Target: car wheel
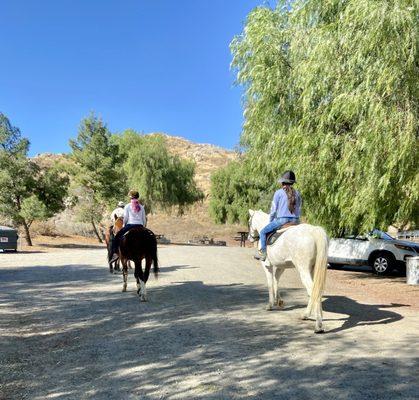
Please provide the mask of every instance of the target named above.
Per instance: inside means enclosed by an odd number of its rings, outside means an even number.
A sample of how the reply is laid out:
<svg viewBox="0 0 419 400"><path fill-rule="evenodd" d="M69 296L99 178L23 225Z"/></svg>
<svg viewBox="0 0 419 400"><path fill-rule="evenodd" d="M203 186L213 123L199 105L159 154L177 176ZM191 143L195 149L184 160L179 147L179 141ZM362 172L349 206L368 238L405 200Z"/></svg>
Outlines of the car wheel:
<svg viewBox="0 0 419 400"><path fill-rule="evenodd" d="M378 275L385 275L392 271L392 270L394 266L394 261L393 257L387 254L377 254L372 261L372 268L374 272Z"/></svg>

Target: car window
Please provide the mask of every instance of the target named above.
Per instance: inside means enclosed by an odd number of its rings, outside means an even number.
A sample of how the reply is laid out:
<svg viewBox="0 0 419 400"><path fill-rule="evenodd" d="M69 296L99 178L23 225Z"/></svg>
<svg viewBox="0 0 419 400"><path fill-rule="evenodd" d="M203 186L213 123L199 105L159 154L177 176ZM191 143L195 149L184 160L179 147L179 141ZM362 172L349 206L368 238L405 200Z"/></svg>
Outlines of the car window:
<svg viewBox="0 0 419 400"><path fill-rule="evenodd" d="M377 229L374 229L371 233L370 231L370 236L384 240L393 240L395 239L388 234L384 232Z"/></svg>

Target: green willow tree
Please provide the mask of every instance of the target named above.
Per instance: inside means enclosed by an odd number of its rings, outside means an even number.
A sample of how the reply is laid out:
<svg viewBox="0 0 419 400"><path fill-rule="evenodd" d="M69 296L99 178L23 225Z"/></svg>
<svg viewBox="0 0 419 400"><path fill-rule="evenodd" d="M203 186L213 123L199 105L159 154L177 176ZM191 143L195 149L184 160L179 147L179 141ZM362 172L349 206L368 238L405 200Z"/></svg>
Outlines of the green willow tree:
<svg viewBox="0 0 419 400"><path fill-rule="evenodd" d="M374 227L385 228L391 223L418 225L419 207L419 162L418 157L419 65L418 2L413 0L299 0L292 2L280 1L275 9L258 7L249 14L243 33L234 39L231 45L233 56L232 66L237 72L237 81L245 88L244 103L245 121L241 139L252 178L261 180L266 176L279 176L285 169L292 169L297 173L298 185L304 197L304 212L309 222L322 224L333 234L364 231Z"/></svg>
<svg viewBox="0 0 419 400"><path fill-rule="evenodd" d="M82 120L76 140L70 140L70 146L72 150L71 157L75 163L74 167L71 173L74 178L73 193L77 199L75 208L79 221L91 223L99 242L103 242L97 227L103 217L104 210L117 202L121 197L126 195L127 188L125 183L126 179L124 175L118 146L113 140L111 134L104 123L93 114Z"/></svg>
<svg viewBox="0 0 419 400"><path fill-rule="evenodd" d="M169 154L163 137L156 135L143 136L131 130L127 130L116 139L120 145L121 156L124 160L124 170L128 180L128 185L140 191L141 201L145 204L147 212L151 211L157 206L165 208L177 207L180 214L184 213L185 207L203 199L203 194L194 181L195 169L194 163Z"/></svg>
<svg viewBox="0 0 419 400"><path fill-rule="evenodd" d="M29 141L21 136L20 130L12 125L5 115L0 112L0 215L23 228L28 246L32 246L30 227L35 220L43 221L64 209L64 199L67 194L68 182L68 177L60 171L58 167L46 168L41 168L33 161L28 158Z"/></svg>
<svg viewBox="0 0 419 400"><path fill-rule="evenodd" d="M249 217L248 208L260 208L265 209L269 207L271 200L271 193L267 190L272 184L267 177L257 180L251 178L247 166L246 162L242 161L232 161L227 166L216 171L211 177L211 193L209 207L210 215L216 223L236 223L247 224Z"/></svg>

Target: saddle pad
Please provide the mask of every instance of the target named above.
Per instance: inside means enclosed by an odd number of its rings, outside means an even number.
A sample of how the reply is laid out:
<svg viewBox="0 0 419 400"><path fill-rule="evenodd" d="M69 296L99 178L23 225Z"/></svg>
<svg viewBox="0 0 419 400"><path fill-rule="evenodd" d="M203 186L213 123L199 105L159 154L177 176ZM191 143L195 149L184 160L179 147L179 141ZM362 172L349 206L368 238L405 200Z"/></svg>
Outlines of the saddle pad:
<svg viewBox="0 0 419 400"><path fill-rule="evenodd" d="M267 239L267 244L270 245L274 244L279 237L286 231L291 228L298 225L299 224L295 223L291 222L293 223L288 223L283 225L279 230L269 233Z"/></svg>

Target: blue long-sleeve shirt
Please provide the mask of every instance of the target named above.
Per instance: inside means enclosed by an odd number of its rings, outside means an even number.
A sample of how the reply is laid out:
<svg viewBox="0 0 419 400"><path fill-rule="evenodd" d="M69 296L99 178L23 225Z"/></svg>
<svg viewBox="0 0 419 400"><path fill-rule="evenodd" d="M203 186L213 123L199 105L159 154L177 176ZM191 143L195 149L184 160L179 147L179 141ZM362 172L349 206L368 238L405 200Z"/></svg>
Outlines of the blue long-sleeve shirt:
<svg viewBox="0 0 419 400"><path fill-rule="evenodd" d="M301 205L302 201L300 193L296 189L296 203L295 212L291 213L288 207L288 198L285 190L281 188L275 192L272 202L270 213L270 222L274 220L274 219L278 219L284 217L290 217L299 218L301 213Z"/></svg>

